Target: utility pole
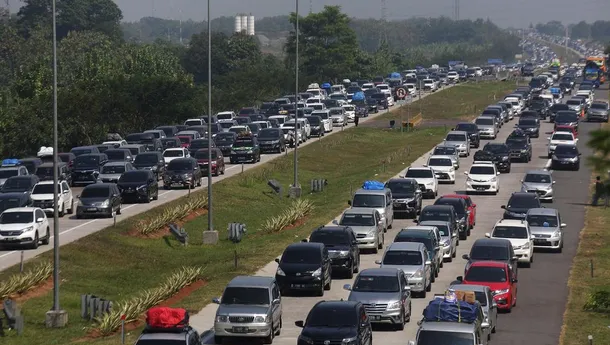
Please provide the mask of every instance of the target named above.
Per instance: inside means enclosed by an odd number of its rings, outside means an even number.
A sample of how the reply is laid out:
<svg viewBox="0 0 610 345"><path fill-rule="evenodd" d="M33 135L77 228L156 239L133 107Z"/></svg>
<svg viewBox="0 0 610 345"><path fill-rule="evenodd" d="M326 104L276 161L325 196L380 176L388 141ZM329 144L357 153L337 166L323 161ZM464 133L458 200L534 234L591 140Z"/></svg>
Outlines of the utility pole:
<svg viewBox="0 0 610 345"><path fill-rule="evenodd" d="M183 45L182 25L182 9L179 10L180 15L179 24L179 39L180 45Z"/></svg>
<svg viewBox="0 0 610 345"><path fill-rule="evenodd" d="M460 18L459 11L460 13L460 0L454 0L454 11L453 15L454 17L454 21L458 21Z"/></svg>
<svg viewBox="0 0 610 345"><path fill-rule="evenodd" d="M566 26L565 31L565 59L565 63L569 63L567 61L568 53L569 45L568 47L569 39L569 30L568 26Z"/></svg>
<svg viewBox="0 0 610 345"><path fill-rule="evenodd" d="M313 0L310 0L309 3L309 8L310 6L309 11L310 14L313 13Z"/></svg>
<svg viewBox="0 0 610 345"><path fill-rule="evenodd" d="M208 104L207 125L208 129L207 133L208 145L208 171L207 178L208 200L208 232L214 232L213 221L213 195L212 190L213 190L211 165L212 159L212 152L211 148L213 147L212 130L212 94L211 90L212 86L212 51L211 53L212 45L211 22L211 0L207 0L207 15L208 37ZM204 235L204 242L205 240L205 233Z"/></svg>
<svg viewBox="0 0 610 345"><path fill-rule="evenodd" d="M299 0L295 0L295 14L296 18L295 25L295 103L299 102L298 101L299 87L299 40L300 36L299 19ZM301 188L298 179L298 146L299 142L300 134L297 130L295 122L295 137L294 141L295 145L293 153L294 155L294 161L293 165L294 169L293 176L294 176L293 183L290 187L289 196L295 198L299 198L301 194ZM295 112L295 120L296 122L297 115ZM295 104L296 109L298 109L297 104Z"/></svg>
<svg viewBox="0 0 610 345"><path fill-rule="evenodd" d="M387 5L386 0L381 0L381 25L383 26L381 32L380 30L379 42L379 46L380 48L383 44L387 43L387 29L388 25L387 20Z"/></svg>

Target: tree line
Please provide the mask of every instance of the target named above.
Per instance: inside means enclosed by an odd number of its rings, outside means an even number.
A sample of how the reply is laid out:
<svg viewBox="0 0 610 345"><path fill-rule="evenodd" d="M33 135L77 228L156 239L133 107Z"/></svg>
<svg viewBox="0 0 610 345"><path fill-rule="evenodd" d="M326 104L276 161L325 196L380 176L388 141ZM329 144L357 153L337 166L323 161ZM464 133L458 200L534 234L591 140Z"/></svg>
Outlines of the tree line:
<svg viewBox="0 0 610 345"><path fill-rule="evenodd" d="M573 39L587 39L605 43L610 42L610 21L599 20L592 23L588 23L584 21L574 24L565 24L559 21L550 21L546 23L540 23L535 25L535 29L539 32L544 34L558 36L565 36L567 27L569 37Z"/></svg>
<svg viewBox="0 0 610 345"><path fill-rule="evenodd" d="M125 25L121 25L122 13L112 0L57 0L58 66L58 113L60 150L68 150L73 146L97 143L109 132L128 134L163 124L177 124L188 118L204 115L207 110L207 57L208 35L201 27L193 28L187 44L160 38L149 42L135 41L129 38ZM505 35L489 21L462 21L454 23L446 19L430 19L431 26L422 25L421 31L411 33L413 40L399 44L390 32L376 46L364 47L352 20L337 7L330 6L321 11L300 18L300 82L303 87L309 82L338 81L344 78L370 77L411 68L418 64L444 63L448 60L482 61L488 58L509 58L519 51L516 38ZM0 28L0 149L4 157L32 155L41 146L52 144L53 97L51 0L27 0L15 16L0 16L5 19ZM282 25L278 18L267 18L269 30L289 30L283 57L264 53L255 37L218 29L212 31L212 96L213 112L250 106L294 91L294 14Z"/></svg>

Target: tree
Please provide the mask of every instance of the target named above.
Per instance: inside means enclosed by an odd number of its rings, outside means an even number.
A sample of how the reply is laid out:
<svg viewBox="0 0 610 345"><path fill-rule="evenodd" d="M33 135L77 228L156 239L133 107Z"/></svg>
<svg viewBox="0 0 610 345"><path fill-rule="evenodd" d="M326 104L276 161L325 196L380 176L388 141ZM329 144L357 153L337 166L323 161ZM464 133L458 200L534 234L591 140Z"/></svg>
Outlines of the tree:
<svg viewBox="0 0 610 345"><path fill-rule="evenodd" d="M536 25L536 30L541 33L554 36L564 36L565 34L565 26L559 21L549 21L548 23L544 24L540 23Z"/></svg>
<svg viewBox="0 0 610 345"><path fill-rule="evenodd" d="M606 172L610 171L610 130L604 129L598 129L590 132L590 138L587 145L594 150L596 154L588 158L589 163L596 172Z"/></svg>

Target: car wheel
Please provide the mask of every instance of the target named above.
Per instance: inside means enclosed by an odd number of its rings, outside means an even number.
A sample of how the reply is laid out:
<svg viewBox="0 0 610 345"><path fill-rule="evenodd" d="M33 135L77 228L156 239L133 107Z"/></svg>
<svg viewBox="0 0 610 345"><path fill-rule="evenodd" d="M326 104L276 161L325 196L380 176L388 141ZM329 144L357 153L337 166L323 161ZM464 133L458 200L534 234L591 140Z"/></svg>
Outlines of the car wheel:
<svg viewBox="0 0 610 345"><path fill-rule="evenodd" d="M153 196L152 200L153 199L154 200L158 200L159 195L158 190L157 190Z"/></svg>
<svg viewBox="0 0 610 345"><path fill-rule="evenodd" d="M220 345L224 344L223 343L223 337L219 336L214 336L214 343Z"/></svg>
<svg viewBox="0 0 610 345"><path fill-rule="evenodd" d="M436 278L436 270L433 272L431 272L430 283L434 283Z"/></svg>
<svg viewBox="0 0 610 345"><path fill-rule="evenodd" d="M378 238L378 242L377 247L379 249L383 249L384 241L384 237L385 237L383 234L381 238Z"/></svg>
<svg viewBox="0 0 610 345"><path fill-rule="evenodd" d="M61 208L58 212L58 215L59 217L63 217L65 214L65 204L62 204Z"/></svg>
<svg viewBox="0 0 610 345"><path fill-rule="evenodd" d="M46 230L46 236L41 240L43 241L41 241L43 245L48 245L50 242L50 230L48 227Z"/></svg>
<svg viewBox="0 0 610 345"><path fill-rule="evenodd" d="M150 203L151 201L151 195L149 191L146 195L145 199L143 200L145 204L146 203Z"/></svg>
<svg viewBox="0 0 610 345"><path fill-rule="evenodd" d="M324 286L324 290L331 290L332 283L332 279L333 278L329 277L329 281Z"/></svg>
<svg viewBox="0 0 610 345"><path fill-rule="evenodd" d="M67 212L69 214L73 214L74 208L74 200L72 199L70 207Z"/></svg>
<svg viewBox="0 0 610 345"><path fill-rule="evenodd" d="M35 234L35 236L33 242L31 245L31 249L37 249L39 245L39 235L37 231Z"/></svg>
<svg viewBox="0 0 610 345"><path fill-rule="evenodd" d="M405 311L403 310L401 310L400 319L398 323L397 325L396 323L396 329L400 331L404 330L406 321L405 320Z"/></svg>
<svg viewBox="0 0 610 345"><path fill-rule="evenodd" d="M121 205L120 204L117 210L116 213L118 215L122 214L121 213Z"/></svg>
<svg viewBox="0 0 610 345"><path fill-rule="evenodd" d="M423 296L421 297L425 298L426 296L426 292L430 292L432 287L432 280L430 280L427 285L424 292L422 294Z"/></svg>
<svg viewBox="0 0 610 345"><path fill-rule="evenodd" d="M352 263L350 267L347 272L347 277L348 279L352 279L354 275L354 270L356 266L355 260L352 260Z"/></svg>

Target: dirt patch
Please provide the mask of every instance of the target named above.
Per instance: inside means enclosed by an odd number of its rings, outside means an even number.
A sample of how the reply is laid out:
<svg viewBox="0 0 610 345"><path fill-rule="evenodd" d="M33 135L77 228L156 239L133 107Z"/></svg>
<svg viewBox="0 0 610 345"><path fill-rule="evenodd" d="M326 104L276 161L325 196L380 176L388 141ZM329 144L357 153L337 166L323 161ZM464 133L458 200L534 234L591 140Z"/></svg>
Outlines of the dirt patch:
<svg viewBox="0 0 610 345"><path fill-rule="evenodd" d="M32 298L40 297L46 295L49 291L53 290L53 278L51 275L47 280L20 294L15 294L8 297L18 303L23 302Z"/></svg>
<svg viewBox="0 0 610 345"><path fill-rule="evenodd" d="M162 238L170 233L169 226L166 226L156 231L146 235L141 234L136 227L132 228L127 234L127 236L140 238L147 239L157 239ZM207 208L203 208L192 211L188 214L180 219L174 222L177 226L181 227L186 223L193 220L198 217L207 214Z"/></svg>

